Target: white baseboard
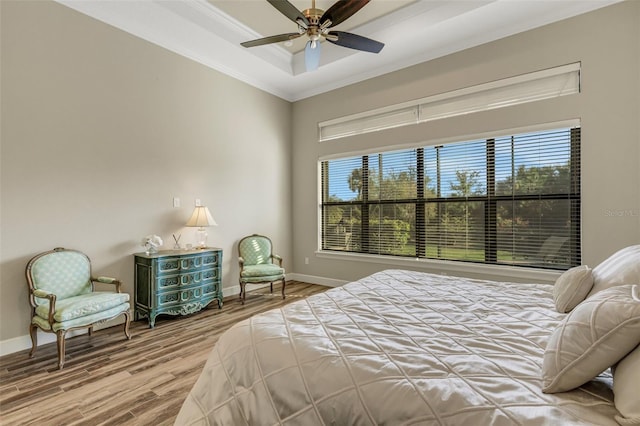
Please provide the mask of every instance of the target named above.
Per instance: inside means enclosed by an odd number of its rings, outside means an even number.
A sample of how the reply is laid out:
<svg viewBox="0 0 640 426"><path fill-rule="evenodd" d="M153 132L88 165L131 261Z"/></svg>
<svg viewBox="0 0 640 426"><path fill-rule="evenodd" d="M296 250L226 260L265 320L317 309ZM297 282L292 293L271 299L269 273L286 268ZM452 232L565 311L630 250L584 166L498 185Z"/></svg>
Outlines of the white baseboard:
<svg viewBox="0 0 640 426"><path fill-rule="evenodd" d="M234 285L236 286L227 287L223 288L223 298L226 297L234 295L239 295L240 291L240 286L238 285Z"/></svg>
<svg viewBox="0 0 640 426"><path fill-rule="evenodd" d="M294 273L289 273L285 275L287 281L301 281L306 283L315 284L331 287L339 287L347 283L349 281L346 281L328 278L309 275ZM239 295L240 291L240 285L238 285L223 288L224 297ZM267 286L269 284L262 284L260 285L253 285L249 288L246 289L250 291Z"/></svg>
<svg viewBox="0 0 640 426"><path fill-rule="evenodd" d="M32 345L31 340L29 335L25 335L1 341L0 344L0 356L2 356L13 353L21 351L26 349L30 349ZM55 342L56 338L55 334L49 333L43 333L38 330L38 344L43 344Z"/></svg>
<svg viewBox="0 0 640 426"><path fill-rule="evenodd" d="M30 336L28 334L1 341L0 342L0 356L6 355L24 350L31 349L32 345ZM57 335L54 333L50 333L44 332L39 329L37 331L37 342L38 346L51 343L55 343L57 339ZM94 331L98 331L104 329L116 326L121 326L124 322L124 317L118 315L118 317L104 323L94 326ZM69 331L66 335L66 339L73 337L86 334L88 333L88 329L77 329Z"/></svg>
<svg viewBox="0 0 640 426"><path fill-rule="evenodd" d="M339 287L349 282L349 281L340 280L322 277L315 276L296 273L287 274L287 280L292 280L301 281L307 283L316 284L331 287Z"/></svg>

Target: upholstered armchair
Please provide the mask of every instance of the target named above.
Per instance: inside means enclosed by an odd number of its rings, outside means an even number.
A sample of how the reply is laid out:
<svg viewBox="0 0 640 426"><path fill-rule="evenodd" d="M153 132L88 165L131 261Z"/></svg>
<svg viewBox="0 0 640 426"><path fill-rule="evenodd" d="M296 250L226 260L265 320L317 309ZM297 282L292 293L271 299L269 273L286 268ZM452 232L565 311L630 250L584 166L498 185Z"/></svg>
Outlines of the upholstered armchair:
<svg viewBox="0 0 640 426"><path fill-rule="evenodd" d="M272 242L268 237L256 234L242 238L238 244L240 272L239 283L240 281L240 299L243 305L246 297L246 284L270 283L271 292L273 292L273 282L282 281L282 298L285 299L285 288L286 284L285 275L285 271L282 267L282 257L272 253Z"/></svg>
<svg viewBox="0 0 640 426"><path fill-rule="evenodd" d="M26 277L29 289L29 299L32 309L30 332L32 347L29 356L34 357L37 346L37 329L57 334L58 368L62 369L65 362L65 338L68 331L81 328L87 328L90 336L93 332L93 326L121 315L125 316L124 332L127 339L131 338L129 331L130 317L129 293L121 293L121 282L115 278L105 277L93 278L91 270L91 263L88 256L78 251L61 248L54 249L37 255L30 260L26 267ZM93 291L96 282L115 286L115 291Z"/></svg>

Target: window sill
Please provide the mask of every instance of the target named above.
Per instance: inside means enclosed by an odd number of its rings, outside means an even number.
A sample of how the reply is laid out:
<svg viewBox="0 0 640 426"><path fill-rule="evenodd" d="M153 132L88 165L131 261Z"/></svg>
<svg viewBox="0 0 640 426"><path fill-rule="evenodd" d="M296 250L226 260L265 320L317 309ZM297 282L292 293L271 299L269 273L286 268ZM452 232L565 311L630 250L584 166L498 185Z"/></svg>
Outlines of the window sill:
<svg viewBox="0 0 640 426"><path fill-rule="evenodd" d="M491 280L542 283L553 284L557 278L561 275L562 271L543 270L538 268L516 267L505 265L490 265L451 261L428 259L391 257L387 256L356 253L343 253L323 251L315 251L316 257L325 259L364 262L397 267L422 268L427 272L445 275L471 275Z"/></svg>

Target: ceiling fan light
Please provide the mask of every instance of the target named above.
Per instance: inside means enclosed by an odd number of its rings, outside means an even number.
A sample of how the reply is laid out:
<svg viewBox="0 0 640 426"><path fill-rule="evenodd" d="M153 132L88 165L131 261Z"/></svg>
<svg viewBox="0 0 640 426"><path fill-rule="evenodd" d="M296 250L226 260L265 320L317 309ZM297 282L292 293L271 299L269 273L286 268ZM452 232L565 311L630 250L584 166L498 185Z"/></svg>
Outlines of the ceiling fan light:
<svg viewBox="0 0 640 426"><path fill-rule="evenodd" d="M296 21L299 27L299 31L305 32L308 27L307 24L301 19L299 17Z"/></svg>
<svg viewBox="0 0 640 426"><path fill-rule="evenodd" d="M316 47L314 49L312 46L313 41L308 41L305 48L305 67L308 72L318 69L320 60L321 46L319 43L316 43Z"/></svg>
<svg viewBox="0 0 640 426"><path fill-rule="evenodd" d="M330 19L326 19L319 27L319 29L324 32L325 31L331 26L332 22Z"/></svg>

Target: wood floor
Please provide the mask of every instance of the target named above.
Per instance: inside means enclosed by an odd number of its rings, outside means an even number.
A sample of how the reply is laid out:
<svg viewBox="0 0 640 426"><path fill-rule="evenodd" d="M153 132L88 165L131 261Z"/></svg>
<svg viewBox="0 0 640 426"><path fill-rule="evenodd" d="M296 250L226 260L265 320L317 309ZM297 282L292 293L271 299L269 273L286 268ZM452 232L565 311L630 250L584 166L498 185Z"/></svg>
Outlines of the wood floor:
<svg viewBox="0 0 640 426"><path fill-rule="evenodd" d="M92 337L82 335L68 339L66 347L66 362L63 370L57 370L57 352L55 343L39 346L34 358L28 359L28 350L0 357L0 425L172 425L185 398L198 377L211 350L221 333L237 322L258 313L325 291L327 287L292 281L287 283L287 297L283 302L278 283L272 295L267 287L247 294L246 305L241 305L236 296L225 299L223 307L220 311L215 303L201 312L183 317L159 316L154 329L149 329L146 320L131 323L132 340L126 341L121 326L96 331Z"/></svg>

